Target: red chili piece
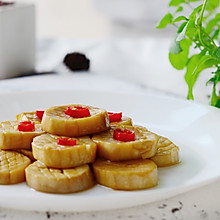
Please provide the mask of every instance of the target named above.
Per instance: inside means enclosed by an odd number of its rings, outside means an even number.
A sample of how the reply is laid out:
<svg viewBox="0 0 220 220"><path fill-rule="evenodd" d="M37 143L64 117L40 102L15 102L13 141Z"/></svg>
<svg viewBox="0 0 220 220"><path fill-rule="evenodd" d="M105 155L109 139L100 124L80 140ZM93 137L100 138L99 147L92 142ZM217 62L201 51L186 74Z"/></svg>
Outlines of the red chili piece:
<svg viewBox="0 0 220 220"><path fill-rule="evenodd" d="M108 112L109 119L110 123L112 122L116 122L121 121L122 116L122 112L116 113Z"/></svg>
<svg viewBox="0 0 220 220"><path fill-rule="evenodd" d="M115 129L114 131L113 138L116 140L127 142L128 141L134 141L135 139L135 132L133 130L125 129Z"/></svg>
<svg viewBox="0 0 220 220"><path fill-rule="evenodd" d="M18 130L21 131L25 131L23 132L30 131L34 131L35 129L35 123L31 121L21 121L23 122L19 122L18 126Z"/></svg>
<svg viewBox="0 0 220 220"><path fill-rule="evenodd" d="M42 120L44 112L44 111L37 110L36 112L36 116L40 119Z"/></svg>
<svg viewBox="0 0 220 220"><path fill-rule="evenodd" d="M72 107L68 106L65 112L66 116L67 115L74 118L81 118L90 116L90 112L88 108L87 107L83 107L79 106Z"/></svg>
<svg viewBox="0 0 220 220"><path fill-rule="evenodd" d="M76 139L66 138L58 138L57 140L57 144L62 145L68 146L72 146L76 145Z"/></svg>

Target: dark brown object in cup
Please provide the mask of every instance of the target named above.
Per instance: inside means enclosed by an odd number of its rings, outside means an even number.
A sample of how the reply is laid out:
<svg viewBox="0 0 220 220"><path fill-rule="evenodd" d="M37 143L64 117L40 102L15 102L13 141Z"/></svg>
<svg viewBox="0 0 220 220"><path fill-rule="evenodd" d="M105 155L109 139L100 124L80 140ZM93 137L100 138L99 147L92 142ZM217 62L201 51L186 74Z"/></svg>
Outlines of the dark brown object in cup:
<svg viewBox="0 0 220 220"><path fill-rule="evenodd" d="M0 6L5 6L14 4L14 2L8 2L0 1Z"/></svg>
<svg viewBox="0 0 220 220"><path fill-rule="evenodd" d="M88 70L90 65L90 61L84 54L76 52L72 53L70 53L66 55L63 62L64 62L64 63L70 70L75 71L79 71Z"/></svg>

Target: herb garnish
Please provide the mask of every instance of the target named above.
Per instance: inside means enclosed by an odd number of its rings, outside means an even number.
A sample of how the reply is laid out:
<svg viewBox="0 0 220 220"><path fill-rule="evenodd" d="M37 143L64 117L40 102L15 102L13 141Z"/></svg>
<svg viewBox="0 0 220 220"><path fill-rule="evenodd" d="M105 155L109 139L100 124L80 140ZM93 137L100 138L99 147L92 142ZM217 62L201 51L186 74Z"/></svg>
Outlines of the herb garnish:
<svg viewBox="0 0 220 220"><path fill-rule="evenodd" d="M158 28L166 28L168 24L171 24L177 28L177 33L169 51L169 60L173 67L179 70L185 69L185 80L188 86L188 92L187 99L194 100L193 89L198 77L203 70L210 68L214 69L210 78L207 83L212 83L213 86L210 103L213 106L220 108L220 92L217 88L217 85L220 80L220 13L217 12L220 4L220 0L171 0L169 4L170 8L175 10L174 13L168 12L162 19L157 27ZM189 7L194 11L188 16L181 15L186 7ZM193 5L199 3L197 7L193 8Z"/></svg>

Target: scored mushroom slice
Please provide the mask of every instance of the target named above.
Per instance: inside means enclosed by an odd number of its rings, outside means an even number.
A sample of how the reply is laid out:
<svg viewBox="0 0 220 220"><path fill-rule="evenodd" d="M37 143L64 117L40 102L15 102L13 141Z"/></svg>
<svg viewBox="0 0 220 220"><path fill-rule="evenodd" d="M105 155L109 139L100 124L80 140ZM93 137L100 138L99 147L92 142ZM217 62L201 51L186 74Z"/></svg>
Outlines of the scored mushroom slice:
<svg viewBox="0 0 220 220"><path fill-rule="evenodd" d="M22 154L26 156L33 162L36 160L33 156L33 154L32 150L24 149L15 149L14 151Z"/></svg>
<svg viewBox="0 0 220 220"><path fill-rule="evenodd" d="M92 140L97 143L97 153L99 157L113 161L119 161L137 159L141 159L143 154L145 158L149 158L155 155L157 148L157 143L159 139L159 136L149 131L145 127L134 125L136 126L123 125L118 126L113 126L110 130L93 135ZM129 130L135 132L135 139L132 141L122 141L114 139L114 133L116 129Z"/></svg>
<svg viewBox="0 0 220 220"><path fill-rule="evenodd" d="M50 193L72 193L77 192L91 188L95 183L94 178L89 166L87 165L80 166L75 168L63 169L49 168L42 163L37 161L25 168L26 181L28 186L38 191Z"/></svg>
<svg viewBox="0 0 220 220"><path fill-rule="evenodd" d="M42 121L42 129L47 132L52 134L71 137L83 136L107 130L109 127L109 121L107 111L103 109L91 106L74 104L75 105L55 106L47 109L44 113Z"/></svg>
<svg viewBox="0 0 220 220"><path fill-rule="evenodd" d="M152 157L150 159L155 162L158 167L162 167L171 166L179 163L180 162L179 155L179 147L177 146L167 138L165 137L160 137L159 141L158 142L158 148L156 154Z"/></svg>
<svg viewBox="0 0 220 220"><path fill-rule="evenodd" d="M14 184L19 183L25 181L25 169L31 162L29 158L17 152L11 151L0 150L0 184L6 185L9 184Z"/></svg>
<svg viewBox="0 0 220 220"><path fill-rule="evenodd" d="M118 162L114 162L102 160L96 160L93 164L93 168L97 183L117 190L134 190L145 189L153 187L158 184L158 173L156 164L152 161L147 159L141 159L137 160L134 160Z"/></svg>
<svg viewBox="0 0 220 220"><path fill-rule="evenodd" d="M30 122L33 127L32 126L30 131L22 131L22 129L18 130L20 125L21 129L23 124L25 129L26 126L28 129L26 122L12 121L6 121L1 123L0 124L0 149L6 149L10 150L15 149L31 149L31 143L34 137L35 137L44 133L46 133L45 132L41 130L41 125L39 124L35 124L34 122Z"/></svg>
<svg viewBox="0 0 220 220"><path fill-rule="evenodd" d="M33 139L32 146L33 154L34 158L44 163L47 167L62 168L69 168L78 166L93 162L94 162L96 155L97 145L87 136L76 138L67 138L49 134L44 134ZM60 140L65 140L63 141L67 143L59 143ZM72 144L73 140L76 142Z"/></svg>
<svg viewBox="0 0 220 220"><path fill-rule="evenodd" d="M41 122L43 115L44 111L34 111L30 112L24 112L17 115L16 116L16 120L19 121L34 121L36 123L41 123Z"/></svg>

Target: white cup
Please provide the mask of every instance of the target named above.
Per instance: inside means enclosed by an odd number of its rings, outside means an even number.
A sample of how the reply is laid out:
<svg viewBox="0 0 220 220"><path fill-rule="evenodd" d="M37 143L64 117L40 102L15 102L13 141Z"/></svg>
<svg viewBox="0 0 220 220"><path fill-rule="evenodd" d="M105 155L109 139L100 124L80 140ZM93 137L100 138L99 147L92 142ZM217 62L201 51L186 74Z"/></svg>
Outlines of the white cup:
<svg viewBox="0 0 220 220"><path fill-rule="evenodd" d="M35 45L36 41L35 36L35 7L33 4L23 3L15 3L13 4L0 6L0 79L13 77L25 74L34 71L35 67Z"/></svg>

